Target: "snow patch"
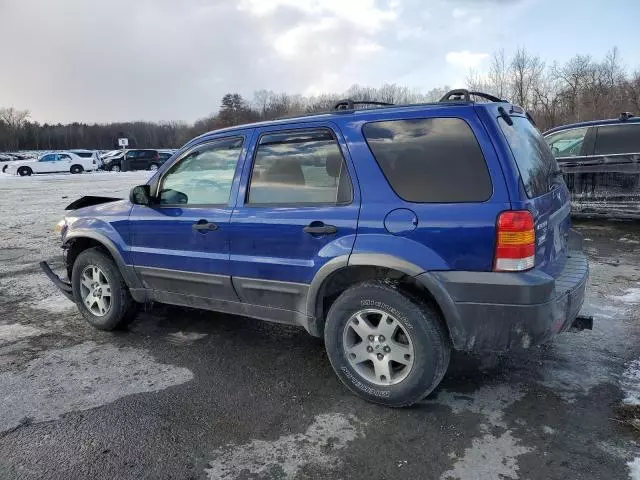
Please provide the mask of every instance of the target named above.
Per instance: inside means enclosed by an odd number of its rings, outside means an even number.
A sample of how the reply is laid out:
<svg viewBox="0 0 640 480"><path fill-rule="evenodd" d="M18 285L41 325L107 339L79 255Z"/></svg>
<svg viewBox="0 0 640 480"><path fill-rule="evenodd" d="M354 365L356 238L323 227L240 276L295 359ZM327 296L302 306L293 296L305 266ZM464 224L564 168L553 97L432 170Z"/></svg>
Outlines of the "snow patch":
<svg viewBox="0 0 640 480"><path fill-rule="evenodd" d="M462 394L444 390L439 393L436 399L427 401L427 403L434 403L443 404L449 406L455 414L467 411L483 415L492 426L507 428L503 418L504 410L520 399L524 397L525 393L520 387L504 384L494 386L485 386L470 394Z"/></svg>
<svg viewBox="0 0 640 480"><path fill-rule="evenodd" d="M627 237L623 237L619 239L619 242L633 244L640 244L640 241L639 241L635 239L631 239Z"/></svg>
<svg viewBox="0 0 640 480"><path fill-rule="evenodd" d="M630 480L640 480L640 457L638 457L633 460L627 463L627 465L629 469L629 476Z"/></svg>
<svg viewBox="0 0 640 480"><path fill-rule="evenodd" d="M613 299L622 302L634 304L640 303L640 288L630 288L625 290L625 294L618 296L609 296Z"/></svg>
<svg viewBox="0 0 640 480"><path fill-rule="evenodd" d="M473 439L471 447L466 449L463 456L455 462L453 469L442 474L441 480L473 480L507 478L515 480L519 478L517 474L519 469L516 458L521 455L532 451L533 449L519 445L519 441L508 430L499 436L487 434L481 437Z"/></svg>
<svg viewBox="0 0 640 480"><path fill-rule="evenodd" d="M40 300L31 305L34 309L45 310L54 313L63 313L75 310L76 305L71 301L62 295L57 295L51 297Z"/></svg>
<svg viewBox="0 0 640 480"><path fill-rule="evenodd" d="M334 414L321 414L316 417L310 427L302 434L285 435L273 441L254 440L247 444L238 446L229 445L214 452L215 459L205 471L209 479L228 480L239 478L272 478L293 479L305 465L312 464L327 468L335 468L341 461L336 451L343 449L352 441L358 437L357 420L352 415Z"/></svg>
<svg viewBox="0 0 640 480"><path fill-rule="evenodd" d="M184 332L180 331L180 332L171 333L167 335L167 341L172 344L180 346L190 344L207 336L209 334L205 334L194 332Z"/></svg>
<svg viewBox="0 0 640 480"><path fill-rule="evenodd" d="M40 335L45 332L41 330L30 326L18 324L11 324L7 325L0 325L0 345L11 343L23 339Z"/></svg>
<svg viewBox="0 0 640 480"><path fill-rule="evenodd" d="M0 404L0 432L10 430L24 423L55 420L65 413L90 409L108 404L128 395L157 391L189 381L194 377L189 369L159 363L144 351L132 348L117 348L111 345L99 345L94 342L86 342L72 347L48 351L41 357L30 361L22 371L0 373L0 390L2 397Z"/></svg>
<svg viewBox="0 0 640 480"><path fill-rule="evenodd" d="M621 375L621 387L625 395L623 402L626 405L640 405L640 359L636 359L628 363L626 368Z"/></svg>

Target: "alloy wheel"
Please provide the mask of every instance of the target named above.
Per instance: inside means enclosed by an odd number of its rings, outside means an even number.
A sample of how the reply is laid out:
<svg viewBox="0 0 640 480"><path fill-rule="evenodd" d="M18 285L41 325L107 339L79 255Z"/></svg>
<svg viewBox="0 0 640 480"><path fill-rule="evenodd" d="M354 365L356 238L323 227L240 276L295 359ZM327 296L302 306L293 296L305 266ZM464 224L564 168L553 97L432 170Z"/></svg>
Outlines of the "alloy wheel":
<svg viewBox="0 0 640 480"><path fill-rule="evenodd" d="M410 335L405 327L395 318L382 310L374 309L365 309L357 312L347 321L343 333L343 346L345 356L353 368L366 380L377 385L387 386L397 384L406 378L414 365L414 350Z"/></svg>
<svg viewBox="0 0 640 480"><path fill-rule="evenodd" d="M100 317L104 316L109 313L111 307L112 299L111 285L103 271L98 267L94 265L88 265L82 272L80 282L81 298L86 308L94 315Z"/></svg>

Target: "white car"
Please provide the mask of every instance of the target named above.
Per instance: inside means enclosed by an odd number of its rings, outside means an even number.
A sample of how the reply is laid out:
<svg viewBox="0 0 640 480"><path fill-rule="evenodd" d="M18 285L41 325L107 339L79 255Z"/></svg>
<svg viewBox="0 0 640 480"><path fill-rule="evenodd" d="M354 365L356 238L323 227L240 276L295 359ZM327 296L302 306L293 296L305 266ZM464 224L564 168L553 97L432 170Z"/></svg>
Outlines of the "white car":
<svg viewBox="0 0 640 480"><path fill-rule="evenodd" d="M45 154L36 159L28 160L14 161L9 163L3 167L3 171L8 174L16 174L22 176L28 176L33 174L69 172L73 174L81 173L84 171L91 171L97 168L96 162L94 158L84 158L71 152L64 151Z"/></svg>

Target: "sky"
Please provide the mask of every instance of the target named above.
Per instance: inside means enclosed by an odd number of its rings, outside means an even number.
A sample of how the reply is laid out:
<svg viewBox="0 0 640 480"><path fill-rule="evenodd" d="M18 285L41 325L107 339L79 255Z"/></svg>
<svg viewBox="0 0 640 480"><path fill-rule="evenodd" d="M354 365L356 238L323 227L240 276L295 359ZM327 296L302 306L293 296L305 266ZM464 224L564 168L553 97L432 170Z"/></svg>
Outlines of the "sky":
<svg viewBox="0 0 640 480"><path fill-rule="evenodd" d="M99 122L139 120L192 122L217 110L224 93L237 92L250 100L256 90L264 89L295 94L339 93L356 84L378 87L384 83L394 83L425 91L445 85L463 87L470 68L480 71L487 68L492 52L503 48L507 54L522 46L548 63L565 61L579 52L601 58L616 45L628 70L640 69L640 43L633 41L640 12L640 0L191 0L0 0L0 106L30 110L32 119L42 122Z"/></svg>

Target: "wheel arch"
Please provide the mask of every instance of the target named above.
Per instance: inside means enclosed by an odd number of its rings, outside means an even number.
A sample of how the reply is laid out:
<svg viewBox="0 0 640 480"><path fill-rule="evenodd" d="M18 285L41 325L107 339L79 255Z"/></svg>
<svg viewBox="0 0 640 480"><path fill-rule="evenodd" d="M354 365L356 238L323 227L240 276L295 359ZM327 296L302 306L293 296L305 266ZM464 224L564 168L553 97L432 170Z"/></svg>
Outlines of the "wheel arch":
<svg viewBox="0 0 640 480"><path fill-rule="evenodd" d="M397 257L385 254L354 254L347 256L337 257L326 263L317 273L310 286L307 301L307 317L312 319L308 329L313 336L323 336L325 318L331 305L342 292L353 285L373 279L384 279L396 284L403 291L412 296L417 296L432 303L438 310L442 317L449 338L453 341L451 326L455 324L457 316L455 305L446 291L437 279L417 265Z"/></svg>
<svg viewBox="0 0 640 480"><path fill-rule="evenodd" d="M142 283L132 266L127 264L114 242L104 235L94 231L83 231L72 233L65 238L63 247L66 251L66 266L69 280L71 277L73 265L79 254L90 248L98 247L111 257L120 271L129 289L144 289Z"/></svg>

